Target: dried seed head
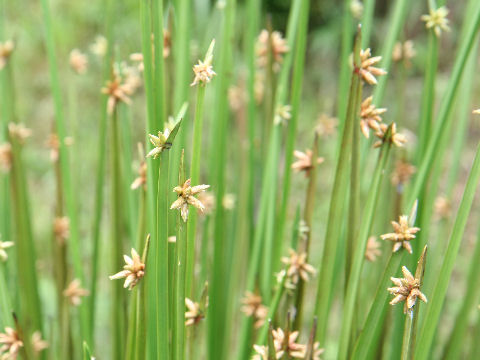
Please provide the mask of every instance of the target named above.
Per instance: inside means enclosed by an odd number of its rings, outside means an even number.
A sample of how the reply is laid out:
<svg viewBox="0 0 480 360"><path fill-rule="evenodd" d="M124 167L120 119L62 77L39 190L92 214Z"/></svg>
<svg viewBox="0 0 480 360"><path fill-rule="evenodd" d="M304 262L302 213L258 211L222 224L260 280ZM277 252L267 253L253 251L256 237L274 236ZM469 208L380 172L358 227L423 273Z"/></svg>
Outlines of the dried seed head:
<svg viewBox="0 0 480 360"><path fill-rule="evenodd" d="M308 177L312 168L313 168L312 161L313 152L311 150L307 149L305 153L297 150L294 151L294 155L297 159L291 166L292 169L297 172L303 171L305 172L305 176ZM317 159L317 164L320 164L324 162L324 158L320 157L318 158Z"/></svg>
<svg viewBox="0 0 480 360"><path fill-rule="evenodd" d="M421 229L417 227L411 227L407 215L399 216L399 222L393 221L391 223L394 229L395 233L389 233L381 235L382 240L386 240L394 242L393 252L398 251L402 247L406 249L411 255L412 249L410 241L416 238L415 234Z"/></svg>
<svg viewBox="0 0 480 360"><path fill-rule="evenodd" d="M34 353L38 356L39 353L44 350L48 348L49 346L48 342L42 339L42 336L40 331L35 331L32 335L32 337L31 342Z"/></svg>
<svg viewBox="0 0 480 360"><path fill-rule="evenodd" d="M131 102L130 96L133 94L133 89L130 85L126 84L118 73L118 71L114 71L113 79L107 81L106 85L102 88L101 93L108 95L108 99L107 108L109 114L113 114L116 106L121 102L122 102L130 106Z"/></svg>
<svg viewBox="0 0 480 360"><path fill-rule="evenodd" d="M426 303L427 299L424 294L420 290L420 279L414 277L404 265L402 271L405 278L397 278L391 277L391 281L397 286L386 289L393 295L395 295L395 298L389 304L394 305L403 301L404 301L404 314L411 310L415 304L418 297L421 300Z"/></svg>
<svg viewBox="0 0 480 360"><path fill-rule="evenodd" d="M132 182L131 187L132 190L138 189L139 187L143 187L143 189L146 189L147 177L147 165L145 161L142 161L139 166L138 173L138 177Z"/></svg>
<svg viewBox="0 0 480 360"><path fill-rule="evenodd" d="M108 48L108 42L106 38L104 36L98 35L90 47L90 51L94 54L100 57L101 57L105 56Z"/></svg>
<svg viewBox="0 0 480 360"><path fill-rule="evenodd" d="M87 55L83 53L79 50L77 49L73 49L70 53L69 60L70 66L74 72L75 71L78 74L84 74L87 72L88 64L88 59Z"/></svg>
<svg viewBox="0 0 480 360"><path fill-rule="evenodd" d="M377 83L375 76L380 76L388 74L384 69L378 68L373 66L381 61L382 57L380 56L375 57L371 57L371 51L369 47L365 50L360 50L360 67L356 70L360 75L364 81L371 85L376 85Z"/></svg>
<svg viewBox="0 0 480 360"><path fill-rule="evenodd" d="M316 126L315 130L319 135L327 137L336 133L338 125L338 119L334 117L329 116L325 114L321 114L317 122L317 126Z"/></svg>
<svg viewBox="0 0 480 360"><path fill-rule="evenodd" d="M63 244L70 236L70 221L68 217L56 217L54 220L54 225L53 225L55 237L59 244Z"/></svg>
<svg viewBox="0 0 480 360"><path fill-rule="evenodd" d="M74 306L79 306L81 303L81 298L90 295L89 291L81 287L81 284L79 279L74 279L63 292L63 295L68 298L69 303Z"/></svg>
<svg viewBox="0 0 480 360"><path fill-rule="evenodd" d="M377 257L381 255L382 252L380 248L380 243L377 241L375 236L372 236L368 238L365 254L365 257L368 261L373 262L375 261Z"/></svg>
<svg viewBox="0 0 480 360"><path fill-rule="evenodd" d="M199 60L199 63L193 67L193 69L195 76L194 81L189 85L194 86L200 84L204 86L207 83L211 81L211 79L217 74L213 70L212 64L213 58L213 49L215 44L215 40L212 40L204 60L203 61Z"/></svg>
<svg viewBox="0 0 480 360"><path fill-rule="evenodd" d="M21 144L24 144L26 139L30 137L32 134L32 130L26 127L21 123L14 123L12 122L8 124L8 128L10 136Z"/></svg>
<svg viewBox="0 0 480 360"><path fill-rule="evenodd" d="M277 356L277 358L282 358L285 354L290 357L294 358L303 359L306 354L306 345L296 343L299 333L298 331L290 332L285 332L280 328L276 329L278 330L272 329L273 340Z"/></svg>
<svg viewBox="0 0 480 360"><path fill-rule="evenodd" d="M386 124L382 123L379 126L378 130L375 134L380 140L373 144L374 148L381 147L385 143L389 143L393 144L398 147L402 147L407 141L405 135L398 133L396 128L396 124L394 123L391 124L389 128ZM388 130L390 128L390 133Z"/></svg>
<svg viewBox="0 0 480 360"><path fill-rule="evenodd" d="M186 326L190 326L194 325L198 323L203 319L205 318L205 317L204 313L200 307L199 303L195 302L188 298L185 298L185 304L188 310L185 313L186 322L185 323Z"/></svg>
<svg viewBox="0 0 480 360"><path fill-rule="evenodd" d="M397 42L394 47L392 54L392 60L396 62L398 62L403 61L406 67L410 67L411 65L411 60L416 54L416 50L415 52L413 41L411 40L406 40L405 42L401 43L402 42Z"/></svg>
<svg viewBox="0 0 480 360"><path fill-rule="evenodd" d="M208 215L212 213L215 208L215 196L213 192L207 191L203 192L202 192L197 195L197 199L204 205L204 211L200 214L207 215Z"/></svg>
<svg viewBox="0 0 480 360"><path fill-rule="evenodd" d="M251 292L247 291L242 301L243 305L241 309L244 314L249 317L253 316L255 320L254 327L259 329L265 322L266 318L268 314L268 308L262 304L262 297Z"/></svg>
<svg viewBox="0 0 480 360"><path fill-rule="evenodd" d="M289 257L282 257L281 260L287 267L286 271L286 275L293 285L297 284L301 277L303 281L308 282L310 275L315 275L316 271L314 267L306 262L307 258L307 253L305 252L299 254L295 251L293 249L289 249Z"/></svg>
<svg viewBox="0 0 480 360"><path fill-rule="evenodd" d="M363 134L366 138L369 138L370 130L373 130L374 132L378 132L380 128L380 124L382 121L381 115L388 110L385 108L376 108L376 106L372 104L373 97L371 96L363 101L361 105L360 116L360 127Z"/></svg>
<svg viewBox="0 0 480 360"><path fill-rule="evenodd" d="M11 247L14 246L14 243L10 241L1 241L0 239L0 260L5 262L8 258L8 255L6 251L4 250Z"/></svg>
<svg viewBox="0 0 480 360"><path fill-rule="evenodd" d="M289 48L286 41L282 36L280 32L276 31L270 32L264 29L260 34L257 41L256 48L257 62L259 67L264 68L268 65L268 60L269 52L270 48L272 53L273 69L275 71L280 71L280 66L283 61L283 55L289 51Z"/></svg>
<svg viewBox="0 0 480 360"><path fill-rule="evenodd" d="M22 340L21 340L17 331L10 327L6 327L4 333L0 333L0 353L3 353L2 359L16 359L21 349L24 345Z"/></svg>
<svg viewBox="0 0 480 360"><path fill-rule="evenodd" d="M435 206L434 204L435 209L435 213L439 218L444 219L448 219L451 214L451 203L449 199L447 197L443 196L438 196L435 201Z"/></svg>
<svg viewBox="0 0 480 360"><path fill-rule="evenodd" d="M7 173L10 171L12 164L13 157L11 145L10 143L5 143L0 145L0 171Z"/></svg>
<svg viewBox="0 0 480 360"><path fill-rule="evenodd" d="M171 205L170 209L180 209L182 219L186 222L188 218L188 213L189 211L188 206L191 205L198 209L202 212L205 210L205 206L194 196L204 191L210 187L210 185L204 185L191 186L191 179L187 179L183 185L175 187L173 191L177 193L178 199Z"/></svg>
<svg viewBox="0 0 480 360"><path fill-rule="evenodd" d="M407 183L410 179L413 174L415 173L416 169L414 166L404 160L398 160L396 163L395 168L392 174L391 181L394 186L400 187Z"/></svg>
<svg viewBox="0 0 480 360"><path fill-rule="evenodd" d="M443 6L437 9L430 9L429 15L422 15L421 20L425 22L426 29L433 29L437 37L440 37L442 30L446 31L450 31L449 24L448 26L449 21L447 18L449 11L445 6Z"/></svg>
<svg viewBox="0 0 480 360"><path fill-rule="evenodd" d="M0 44L0 70L2 70L6 65L15 47L15 45L13 41L12 40L8 40Z"/></svg>
<svg viewBox="0 0 480 360"><path fill-rule="evenodd" d="M124 254L124 259L126 264L123 271L122 271L109 277L110 280L119 279L125 278L124 288L132 289L145 274L145 265L140 258L137 252L132 247L131 252L132 258Z"/></svg>

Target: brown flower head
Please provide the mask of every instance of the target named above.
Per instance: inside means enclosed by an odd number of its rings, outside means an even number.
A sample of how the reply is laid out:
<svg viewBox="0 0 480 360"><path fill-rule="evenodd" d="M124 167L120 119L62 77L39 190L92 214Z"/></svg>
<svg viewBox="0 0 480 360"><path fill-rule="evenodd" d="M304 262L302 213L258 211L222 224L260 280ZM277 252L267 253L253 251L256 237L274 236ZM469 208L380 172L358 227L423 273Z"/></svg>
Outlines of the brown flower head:
<svg viewBox="0 0 480 360"><path fill-rule="evenodd" d="M381 147L385 143L389 143L393 144L398 147L402 147L407 141L405 135L398 133L396 128L396 124L392 123L390 127L390 132L388 131L389 127L386 124L382 123L379 126L378 131L374 134L380 139L373 145L375 149L376 148Z"/></svg>
<svg viewBox="0 0 480 360"><path fill-rule="evenodd" d="M15 47L14 43L12 40L8 40L0 44L0 70L2 70L6 65Z"/></svg>
<svg viewBox="0 0 480 360"><path fill-rule="evenodd" d="M413 174L415 173L416 169L413 165L404 160L398 160L396 163L395 168L392 174L391 181L393 185L398 187L402 186L408 182Z"/></svg>
<svg viewBox="0 0 480 360"><path fill-rule="evenodd" d="M0 171L6 173L10 171L12 164L12 159L13 161L12 154L12 149L10 144L9 143L5 143L0 145Z"/></svg>
<svg viewBox="0 0 480 360"><path fill-rule="evenodd" d="M303 171L305 172L305 176L309 176L310 170L313 168L312 163L312 159L313 153L311 150L307 149L305 153L297 150L294 151L294 155L297 159L291 166L292 169L297 172ZM317 159L317 164L320 164L324 162L324 158L320 157L318 158Z"/></svg>
<svg viewBox="0 0 480 360"><path fill-rule="evenodd" d="M70 67L78 74L85 74L87 70L88 66L88 59L87 55L83 53L79 50L77 49L73 49L70 53L69 59Z"/></svg>
<svg viewBox="0 0 480 360"><path fill-rule="evenodd" d="M426 29L433 29L437 37L440 37L442 30L446 31L450 30L448 23L447 14L448 16L449 10L444 6L437 9L430 9L429 15L422 15L421 20L425 22Z"/></svg>
<svg viewBox="0 0 480 360"><path fill-rule="evenodd" d="M281 358L286 353L289 357L303 359L306 353L306 346L302 344L296 343L299 333L298 331L290 332L285 332L280 328L272 330L273 340L277 355L277 358Z"/></svg>
<svg viewBox="0 0 480 360"><path fill-rule="evenodd" d="M360 67L356 70L363 79L366 82L371 85L376 85L377 81L375 76L380 76L388 74L384 69L378 68L373 66L381 61L382 57L380 56L372 57L370 47L365 50L360 50Z"/></svg>
<svg viewBox="0 0 480 360"><path fill-rule="evenodd" d="M132 289L145 274L145 265L136 251L132 247L131 252L132 258L124 254L124 259L126 264L123 271L122 271L109 277L111 280L125 278L124 288Z"/></svg>
<svg viewBox="0 0 480 360"><path fill-rule="evenodd" d="M203 192L211 186L209 185L203 185L191 186L191 179L187 179L184 184L180 186L177 186L172 190L178 194L178 199L171 205L170 209L180 209L182 218L185 222L187 221L189 209L188 206L191 205L203 212L205 210L205 206L194 196L202 192Z"/></svg>
<svg viewBox="0 0 480 360"><path fill-rule="evenodd" d="M375 236L372 236L368 238L368 240L365 253L365 257L368 261L373 262L375 261L377 257L381 255L382 252L380 248L380 243L377 241Z"/></svg>
<svg viewBox="0 0 480 360"><path fill-rule="evenodd" d="M269 360L268 355L268 347L263 345L258 345L254 344L253 346L254 350L256 353L257 354L253 355L252 360ZM278 355L277 357L276 355L276 359L279 359Z"/></svg>
<svg viewBox="0 0 480 360"><path fill-rule="evenodd" d="M411 60L416 54L416 50L415 52L413 41L409 40L404 41L406 42L400 43L402 42L397 42L394 47L392 54L392 60L396 62L398 62L403 61L406 67L410 67L411 65Z"/></svg>
<svg viewBox="0 0 480 360"><path fill-rule="evenodd" d="M249 317L252 316L255 318L255 325L254 323L255 328L259 328L263 325L268 314L268 308L262 304L262 297L251 292L247 291L242 301L243 305L241 309L244 314Z"/></svg>
<svg viewBox="0 0 480 360"><path fill-rule="evenodd" d="M281 261L287 265L286 275L291 281L293 285L298 283L299 278L302 278L303 281L308 282L310 274L315 275L316 271L314 267L306 262L307 257L307 253L303 252L304 253L299 254L295 251L293 249L289 249L289 257L282 257Z"/></svg>
<svg viewBox="0 0 480 360"><path fill-rule="evenodd" d="M435 213L439 218L444 219L448 218L450 216L451 212L451 203L449 199L447 197L443 196L439 196L435 199L435 203L434 205L435 209Z"/></svg>
<svg viewBox="0 0 480 360"><path fill-rule="evenodd" d="M375 132L379 131L380 125L382 121L381 115L388 110L385 108L376 108L376 106L372 104L373 97L371 96L363 101L361 105L360 118L361 118L360 123L360 127L362 132L366 138L369 138L370 133L370 129Z"/></svg>
<svg viewBox="0 0 480 360"><path fill-rule="evenodd" d="M20 338L18 333L14 329L10 327L5 327L5 333L0 333L0 342L1 346L0 349L0 353L3 353L1 359L10 359L15 360L17 357L21 348L24 346L23 342Z"/></svg>
<svg viewBox="0 0 480 360"><path fill-rule="evenodd" d="M212 193L214 192L207 191L203 192L202 192L197 195L197 199L204 205L204 211L200 214L206 215L211 214L215 208L216 203L215 202L215 195Z"/></svg>
<svg viewBox="0 0 480 360"><path fill-rule="evenodd" d="M70 221L68 217L56 217L54 220L54 234L57 241L61 244L63 244L70 236Z"/></svg>
<svg viewBox="0 0 480 360"><path fill-rule="evenodd" d="M199 303L195 302L188 298L185 298L185 304L188 310L185 313L186 322L185 323L186 326L190 326L194 325L198 323L203 319L205 318L205 314L201 308Z"/></svg>
<svg viewBox="0 0 480 360"><path fill-rule="evenodd" d="M10 136L21 144L23 144L27 138L29 138L32 134L32 130L26 127L21 123L14 123L12 122L8 124L8 128Z"/></svg>
<svg viewBox="0 0 480 360"><path fill-rule="evenodd" d="M138 173L138 177L132 182L131 187L132 190L138 189L140 187L146 188L147 178L147 165L145 161L142 161L139 166Z"/></svg>
<svg viewBox="0 0 480 360"><path fill-rule="evenodd" d="M128 105L132 104L129 96L133 93L131 86L125 83L119 74L115 70L114 75L112 80L108 80L105 86L101 91L104 94L108 95L108 99L107 108L109 114L113 114L114 110L118 103L123 102Z"/></svg>
<svg viewBox="0 0 480 360"><path fill-rule="evenodd" d="M336 133L338 125L338 119L334 117L329 116L325 114L321 114L318 120L315 130L319 135L326 136L324 137L330 136Z"/></svg>
<svg viewBox="0 0 480 360"><path fill-rule="evenodd" d="M90 47L90 51L94 54L100 57L104 57L106 53L108 48L108 42L106 38L104 36L98 35Z"/></svg>
<svg viewBox="0 0 480 360"><path fill-rule="evenodd" d="M391 281L397 286L390 288L386 289L393 295L395 295L395 298L389 304L394 305L403 301L404 301L404 314L411 310L415 304L417 299L418 298L427 304L427 299L424 294L420 290L420 279L414 277L404 265L402 271L405 278L397 278L391 277Z"/></svg>
<svg viewBox="0 0 480 360"><path fill-rule="evenodd" d="M280 65L283 61L283 55L289 51L289 48L286 41L282 36L280 32L276 31L270 32L264 29L261 32L258 38L256 46L257 61L259 66L263 68L267 66L268 62L269 51L271 48L272 55L273 67L274 71L279 71Z"/></svg>
<svg viewBox="0 0 480 360"><path fill-rule="evenodd" d="M0 239L0 259L1 261L5 261L8 259L8 255L6 251L4 250L11 247L15 245L14 244L12 241L1 241Z"/></svg>
<svg viewBox="0 0 480 360"><path fill-rule="evenodd" d="M40 331L35 331L32 335L31 343L35 354L37 355L42 351L48 348L49 346L48 342L42 339L42 335L41 335Z"/></svg>
<svg viewBox="0 0 480 360"><path fill-rule="evenodd" d="M409 223L408 216L404 215L399 217L399 222L393 221L391 223L394 229L395 233L389 233L381 235L382 240L388 240L394 242L393 252L398 251L402 246L410 253L412 253L412 248L410 242L412 240L416 237L415 234L421 229L417 227L412 227Z"/></svg>
<svg viewBox="0 0 480 360"><path fill-rule="evenodd" d="M89 291L81 287L81 284L79 279L74 279L63 292L63 294L69 301L71 305L75 306L79 306L81 303L81 298L90 295Z"/></svg>
<svg viewBox="0 0 480 360"><path fill-rule="evenodd" d="M204 60L203 61L199 60L198 64L194 65L193 69L195 77L193 82L189 85L194 86L198 84L204 85L209 82L217 74L213 70L212 64L213 58L213 49L215 44L215 40L212 40Z"/></svg>

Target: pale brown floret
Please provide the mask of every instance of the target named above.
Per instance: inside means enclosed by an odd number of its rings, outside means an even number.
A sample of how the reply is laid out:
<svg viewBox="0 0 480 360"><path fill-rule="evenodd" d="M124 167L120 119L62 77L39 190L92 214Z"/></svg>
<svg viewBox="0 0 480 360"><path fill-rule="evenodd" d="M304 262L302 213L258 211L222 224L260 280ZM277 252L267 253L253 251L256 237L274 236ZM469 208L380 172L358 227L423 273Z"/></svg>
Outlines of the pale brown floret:
<svg viewBox="0 0 480 360"><path fill-rule="evenodd" d="M8 124L8 128L10 136L15 139L21 144L23 144L27 138L29 138L32 134L32 130L26 127L21 123L14 123L12 122Z"/></svg>
<svg viewBox="0 0 480 360"><path fill-rule="evenodd" d="M15 245L14 244L12 241L1 241L0 239L0 259L1 261L5 261L8 259L8 255L6 251L4 250L11 247Z"/></svg>
<svg viewBox="0 0 480 360"><path fill-rule="evenodd" d="M360 66L357 71L360 74L364 81L371 85L376 85L377 81L375 76L380 76L388 74L384 69L378 68L373 66L381 61L382 57L381 56L371 57L371 51L369 47L365 50L360 50Z"/></svg>
<svg viewBox="0 0 480 360"><path fill-rule="evenodd" d="M270 33L265 29L261 31L261 32L258 38L256 46L256 52L258 65L261 67L266 67L268 63L268 52L271 46L273 65L273 70L277 72L280 68L280 65L283 61L283 55L289 51L289 48L286 41L282 36L280 32L274 31Z"/></svg>
<svg viewBox="0 0 480 360"><path fill-rule="evenodd" d="M198 64L194 65L193 69L195 77L193 82L189 85L194 86L201 83L201 84L205 84L211 81L212 79L216 74L213 70L213 68L211 64L210 63L199 60Z"/></svg>
<svg viewBox="0 0 480 360"><path fill-rule="evenodd" d="M413 41L409 40L404 41L406 42L400 43L402 42L397 42L394 47L392 54L392 60L396 62L403 61L406 67L412 66L411 65L411 60L416 54L416 50L415 52Z"/></svg>
<svg viewBox="0 0 480 360"><path fill-rule="evenodd" d="M33 350L36 355L37 355L42 351L48 348L49 346L48 342L42 339L42 335L41 335L40 331L35 331L32 335L32 339L31 341Z"/></svg>
<svg viewBox="0 0 480 360"><path fill-rule="evenodd" d="M410 180L411 176L415 173L416 169L413 165L404 160L398 160L396 163L395 168L392 174L391 181L394 186L400 186L405 184Z"/></svg>
<svg viewBox="0 0 480 360"><path fill-rule="evenodd" d="M306 345L296 343L299 333L298 331L290 332L286 333L280 328L272 330L273 340L277 356L277 358L281 358L285 354L293 358L303 359L306 354Z"/></svg>
<svg viewBox="0 0 480 360"><path fill-rule="evenodd" d="M381 255L382 252L380 248L380 243L377 241L375 236L372 236L368 238L365 254L365 257L368 261L373 262L375 261L377 257Z"/></svg>
<svg viewBox="0 0 480 360"><path fill-rule="evenodd" d="M381 146L385 143L388 142L398 147L403 147L407 141L406 137L402 134L398 133L396 128L396 124L394 123L391 124L391 130L388 137L388 127L385 123L380 123L378 131L374 134L380 139L373 145L375 149Z"/></svg>
<svg viewBox="0 0 480 360"><path fill-rule="evenodd" d="M445 6L443 6L437 9L430 9L429 14L421 16L421 20L425 22L426 29L433 29L436 36L440 37L442 31L449 31L450 29L448 23L450 22L447 18L449 11Z"/></svg>
<svg viewBox="0 0 480 360"><path fill-rule="evenodd" d="M57 241L61 244L63 244L70 236L70 221L68 217L56 217L54 220L54 234Z"/></svg>
<svg viewBox="0 0 480 360"><path fill-rule="evenodd" d="M253 347L256 354L253 355L252 360L269 360L268 357L268 347L263 345L258 345L254 344ZM276 359L279 359L278 355L277 357L276 355Z"/></svg>
<svg viewBox="0 0 480 360"><path fill-rule="evenodd" d="M133 181L131 185L131 189L133 190L137 189L141 187L146 188L147 178L147 165L145 161L141 161L138 171L138 177Z"/></svg>
<svg viewBox="0 0 480 360"><path fill-rule="evenodd" d="M10 327L5 327L5 333L0 333L0 344L2 345L0 348L0 353L3 353L1 359L9 359L16 360L20 350L24 345L22 340L21 340L17 331Z"/></svg>
<svg viewBox="0 0 480 360"><path fill-rule="evenodd" d="M118 103L122 102L128 105L132 104L129 96L133 93L131 86L123 82L121 77L117 74L114 74L113 80L108 80L105 87L102 88L101 93L108 95L108 99L107 108L109 114L113 114L114 110Z"/></svg>
<svg viewBox="0 0 480 360"><path fill-rule="evenodd" d="M79 50L77 49L73 49L70 53L69 59L70 67L78 74L84 74L87 72L88 64L88 59L87 55L83 53Z"/></svg>
<svg viewBox="0 0 480 360"><path fill-rule="evenodd" d="M200 214L206 215L211 214L215 208L216 202L215 195L212 193L214 192L207 191L203 192L202 192L197 195L197 199L204 205L204 211Z"/></svg>
<svg viewBox="0 0 480 360"><path fill-rule="evenodd" d="M310 274L313 275L317 272L314 267L306 262L307 256L306 252L299 254L295 251L293 249L289 249L289 257L282 257L281 260L287 267L286 271L286 275L291 281L293 285L297 284L301 277L303 281L308 282Z"/></svg>
<svg viewBox="0 0 480 360"><path fill-rule="evenodd" d="M0 70L2 70L6 65L15 47L14 43L12 40L8 40L3 43L0 43Z"/></svg>
<svg viewBox="0 0 480 360"><path fill-rule="evenodd" d="M188 218L189 205L191 205L198 209L202 212L205 210L205 207L200 200L194 197L201 192L203 192L211 186L209 185L204 185L204 184L191 187L191 179L187 179L184 184L180 186L177 186L172 190L178 194L178 199L171 205L170 209L180 209L182 219L186 222Z"/></svg>
<svg viewBox="0 0 480 360"><path fill-rule="evenodd" d="M10 143L5 143L0 145L0 170L5 173L8 173L11 169L13 159L12 148Z"/></svg>
<svg viewBox="0 0 480 360"><path fill-rule="evenodd" d="M427 304L427 299L424 294L420 290L420 280L414 277L404 265L402 271L405 278L397 278L391 277L391 281L397 286L386 289L393 295L395 295L395 298L389 304L394 305L403 301L404 301L404 314L411 310L415 304L417 299L418 298Z"/></svg>
<svg viewBox="0 0 480 360"><path fill-rule="evenodd" d="M252 316L255 318L255 322L254 327L259 329L264 323L268 314L268 308L262 304L262 297L251 292L247 291L242 301L243 305L241 309L244 314L249 317Z"/></svg>
<svg viewBox="0 0 480 360"><path fill-rule="evenodd" d="M88 290L81 287L81 284L79 279L74 279L67 287L63 292L63 294L69 301L71 305L75 306L79 306L81 303L81 298L89 295L90 293Z"/></svg>
<svg viewBox="0 0 480 360"><path fill-rule="evenodd" d="M199 303L195 302L188 298L185 298L185 304L188 310L185 313L186 322L185 323L186 326L191 326L196 324L200 322L205 316L201 308L200 307Z"/></svg>
<svg viewBox="0 0 480 360"><path fill-rule="evenodd" d="M153 159L155 159L160 155L163 150L168 149L170 148L172 144L166 142L170 134L170 129L167 127L163 133L160 131L158 132L158 136L153 135L149 133L149 139L152 144L155 147L145 156L149 157L153 157Z"/></svg>
<svg viewBox="0 0 480 360"><path fill-rule="evenodd" d="M449 199L447 197L443 196L439 196L435 199L435 203L434 205L435 209L435 213L439 218L444 219L448 218L451 214L451 203Z"/></svg>
<svg viewBox="0 0 480 360"><path fill-rule="evenodd" d="M412 249L410 241L416 238L415 234L421 229L417 227L411 227L409 223L408 216L404 215L399 217L399 222L393 221L391 223L394 229L395 233L389 233L381 235L382 239L394 242L393 252L397 251L402 247L406 249L410 253L412 253Z"/></svg>
<svg viewBox="0 0 480 360"><path fill-rule="evenodd" d="M124 259L126 264L123 271L122 271L109 277L110 280L119 279L125 278L124 288L132 289L145 274L145 265L140 258L137 252L132 247L131 252L132 258L124 254Z"/></svg>
<svg viewBox="0 0 480 360"><path fill-rule="evenodd" d="M309 176L311 169L313 168L312 163L312 159L313 153L311 150L307 149L305 153L297 150L294 151L294 155L297 159L291 166L292 169L297 172L303 171L305 172L305 176ZM323 157L319 157L318 159L317 157L317 164L321 164L325 161Z"/></svg>
<svg viewBox="0 0 480 360"><path fill-rule="evenodd" d="M379 131L380 125L382 121L381 115L388 110L385 108L376 108L376 106L372 104L373 97L371 96L363 101L361 105L360 116L361 120L360 121L360 127L363 134L368 139L370 134L370 129L376 132Z"/></svg>
<svg viewBox="0 0 480 360"><path fill-rule="evenodd" d="M338 123L338 119L334 117L329 116L325 114L321 114L318 120L315 130L318 134L324 136L328 136L333 135L337 131Z"/></svg>
<svg viewBox="0 0 480 360"><path fill-rule="evenodd" d="M313 360L320 360L320 356L324 353L325 349L324 348L320 348L320 344L319 342L315 342L314 344L313 351Z"/></svg>
<svg viewBox="0 0 480 360"><path fill-rule="evenodd" d="M100 57L104 57L106 53L108 48L108 42L106 38L104 36L98 35L90 47L90 51L94 54Z"/></svg>

